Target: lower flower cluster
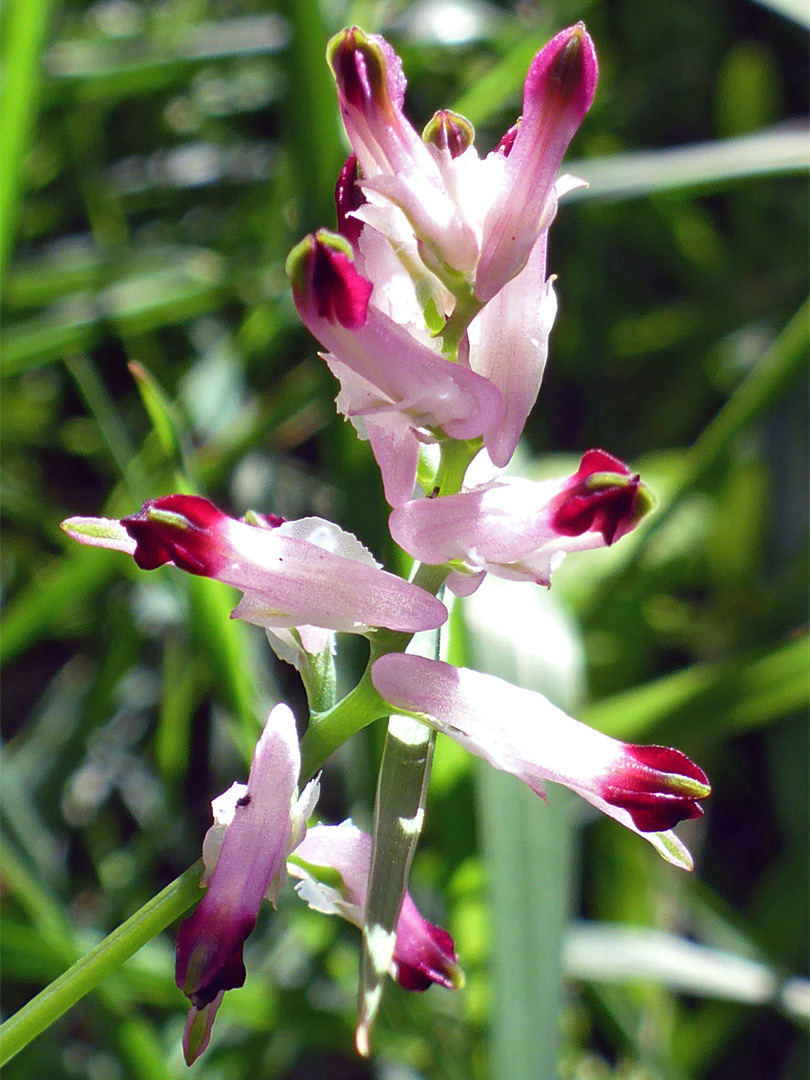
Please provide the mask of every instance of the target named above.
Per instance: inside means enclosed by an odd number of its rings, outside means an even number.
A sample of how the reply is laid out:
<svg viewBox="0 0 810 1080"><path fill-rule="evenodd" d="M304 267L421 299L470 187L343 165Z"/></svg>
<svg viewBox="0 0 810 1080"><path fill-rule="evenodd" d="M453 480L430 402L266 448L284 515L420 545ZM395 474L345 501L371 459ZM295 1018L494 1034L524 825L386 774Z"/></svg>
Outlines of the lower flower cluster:
<svg viewBox="0 0 810 1080"><path fill-rule="evenodd" d="M242 986L246 976L242 955L243 944L255 925L261 903L265 898L274 905L289 873L300 880L296 890L312 909L341 916L358 926L363 926L372 839L348 822L338 826L316 826L307 831L306 822L315 807L319 789L317 780L310 782L299 796L296 786L300 767L300 752L293 713L282 703L271 711L255 750L247 785L236 784L212 803L214 822L203 843L205 896L192 915L181 925L177 939L176 982L191 1003L183 1040L184 1057L189 1065L207 1048L215 1016L226 990ZM450 935L423 919L410 897L406 896L397 926L392 976L409 990L423 990L435 982L450 988L463 982Z"/></svg>
<svg viewBox="0 0 810 1080"><path fill-rule="evenodd" d="M461 597L474 591L487 574L549 587L555 567L568 555L613 544L636 528L653 506L653 497L636 472L604 449L587 450L574 474L536 483L504 474L539 391L556 304L552 278L546 276L547 235L561 197L579 181L557 175L564 152L593 100L597 76L595 48L582 23L558 33L534 58L525 83L522 117L485 159L479 159L470 122L442 109L419 136L402 113L405 83L398 58L385 40L352 27L335 36L327 52L352 153L335 187L339 233L319 231L296 246L287 263L297 311L326 351L322 357L341 385L336 405L369 443L381 470L392 538L422 566L412 582L385 571L355 537L320 517L291 521L254 512L237 521L198 495L174 494L151 500L124 519L70 518L62 526L76 541L128 553L144 571L168 565L230 584L243 594L232 615L264 628L277 656L298 668L313 707L310 724L322 732L347 714L342 702L323 707L336 632L371 637L372 652L359 699L366 710L351 730L391 713L410 717L521 780L543 799L546 780L565 785L602 812L649 841L667 861L689 870L692 857L671 829L682 820L698 817L710 784L700 768L674 748L625 744L584 726L539 695L490 676L404 652L413 633L440 629L449 613L437 594L444 583ZM318 796L317 779L298 791L302 755L292 712L282 703L271 712L255 750L247 785L236 784L213 802L214 823L203 842L205 895L178 932L176 979L190 1003L183 1048L189 1064L205 1050L223 994L246 980L242 949L265 898L274 904L289 875L297 879L296 891L313 909L342 917L364 929L364 949L372 932L384 935L381 965L407 990L463 984L452 937L423 919L406 891L395 922L367 925L376 841L350 824L307 826ZM402 822L418 838L421 814Z"/></svg>

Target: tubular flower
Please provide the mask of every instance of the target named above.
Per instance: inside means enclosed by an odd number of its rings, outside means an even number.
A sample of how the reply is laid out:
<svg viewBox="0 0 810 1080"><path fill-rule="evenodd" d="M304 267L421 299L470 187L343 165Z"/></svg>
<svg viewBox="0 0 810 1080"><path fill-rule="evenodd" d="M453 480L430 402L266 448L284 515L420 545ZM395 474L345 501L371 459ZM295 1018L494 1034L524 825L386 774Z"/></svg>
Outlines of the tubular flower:
<svg viewBox="0 0 810 1080"><path fill-rule="evenodd" d="M337 408L360 427L369 440L382 470L388 499L395 505L412 495L420 439L432 439L443 434L458 439L472 439L495 430L503 415L501 394L489 380L461 365L451 363L401 321L397 321L381 306L369 302L374 287L354 266L352 247L345 238L322 230L302 241L291 253L286 266L292 282L294 300L303 322L328 351L324 358L341 385Z"/></svg>
<svg viewBox="0 0 810 1080"><path fill-rule="evenodd" d="M300 879L295 889L312 909L328 914L337 914L359 927L363 928L372 844L371 837L347 821L338 826L316 826L310 829L288 865L289 874ZM453 940L447 932L424 919L406 892L397 926L391 974L405 989L422 991L435 983L451 989L463 985L463 975L457 963ZM319 880L318 868L338 872L338 884L326 884Z"/></svg>
<svg viewBox="0 0 810 1080"><path fill-rule="evenodd" d="M254 928L261 902L265 897L274 904L286 880L286 857L301 841L318 793L317 780L310 783L298 798L296 786L301 761L294 717L287 706L281 703L272 710L255 750L247 785L236 784L211 804L215 820L203 844L205 895L193 914L180 926L177 939L176 982L192 1003L182 1042L186 1061L190 1065L207 1047L215 1014L226 990L243 985L246 976L242 955L243 943Z"/></svg>
<svg viewBox="0 0 810 1080"><path fill-rule="evenodd" d="M522 689L495 677L409 654L387 654L374 663L371 676L376 689L394 709L413 714L499 769L513 774L544 798L544 781L550 780L569 787L607 815L648 839L666 860L691 870L690 854L670 830L677 822L702 815L698 802L711 793L704 772L679 751L663 747L629 745L598 732L573 719L536 692Z"/></svg>
<svg viewBox="0 0 810 1080"><path fill-rule="evenodd" d="M346 132L363 174L365 191L373 191L400 209L416 234L442 264L463 272L472 271L477 255L475 231L464 219L451 195L446 189L439 166L426 145L405 117L402 108L406 83L399 59L385 40L354 27L336 35L328 45L327 58L336 79L339 103Z"/></svg>
<svg viewBox="0 0 810 1080"><path fill-rule="evenodd" d="M556 35L534 58L525 81L522 118L505 159L501 185L487 211L483 226L481 254L476 273L475 291L479 299L486 302L525 265L537 236L547 228L556 211L556 197L553 191L554 180L567 147L593 101L598 75L598 67L593 44L582 22Z"/></svg>
<svg viewBox="0 0 810 1080"><path fill-rule="evenodd" d="M313 635L312 628L363 634L378 626L406 632L439 627L447 618L446 608L427 592L381 569L367 550L353 536L321 518L309 518L287 523L272 516L251 515L250 521L232 519L201 496L171 495L146 502L137 514L119 520L74 517L63 522L62 528L78 542L120 550L133 555L138 566L149 571L169 562L190 573L214 578L240 589L244 595L232 616L271 629L295 627L319 641L307 651L320 651L326 643L322 635Z"/></svg>
<svg viewBox="0 0 810 1080"><path fill-rule="evenodd" d="M624 463L601 450L590 450L584 454L576 474L559 480L533 482L519 478L504 478L445 498L412 500L395 510L389 520L392 537L406 551L423 562L434 565L450 562L461 572L449 580L450 586L463 594L473 591L486 572L511 580L529 580L548 587L552 572L566 553L608 546L632 530L654 505L649 491Z"/></svg>

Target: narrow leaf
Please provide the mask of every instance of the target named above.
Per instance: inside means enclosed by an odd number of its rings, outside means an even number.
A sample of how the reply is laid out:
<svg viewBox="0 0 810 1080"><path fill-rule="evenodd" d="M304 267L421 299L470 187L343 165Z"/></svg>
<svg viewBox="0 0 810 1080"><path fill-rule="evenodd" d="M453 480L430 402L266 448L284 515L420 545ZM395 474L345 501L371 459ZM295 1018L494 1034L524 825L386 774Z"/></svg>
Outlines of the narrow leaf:
<svg viewBox="0 0 810 1080"><path fill-rule="evenodd" d="M792 126L765 130L738 137L658 151L643 151L566 163L566 171L587 180L588 186L571 192L567 199L625 199L645 196L657 192L690 187L712 185L753 177L805 172L810 164L810 142L806 128Z"/></svg>

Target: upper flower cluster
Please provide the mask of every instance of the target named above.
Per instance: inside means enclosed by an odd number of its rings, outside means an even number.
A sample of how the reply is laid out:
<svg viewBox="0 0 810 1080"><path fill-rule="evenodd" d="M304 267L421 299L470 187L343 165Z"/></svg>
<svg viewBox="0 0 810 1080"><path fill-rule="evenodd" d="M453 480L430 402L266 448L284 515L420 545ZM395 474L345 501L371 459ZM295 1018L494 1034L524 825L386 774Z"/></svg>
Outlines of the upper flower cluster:
<svg viewBox="0 0 810 1080"><path fill-rule="evenodd" d="M327 351L324 358L341 385L338 407L369 440L381 469L388 503L398 508L413 495L420 444L444 438L482 440L495 466L502 467L510 460L540 386L556 304L552 283L546 276L547 233L560 195L579 183L568 176L555 180L566 148L592 102L598 75L594 46L582 23L558 33L534 58L525 83L522 117L485 159L479 159L470 122L446 110L436 114L420 136L402 113L405 83L399 59L383 39L353 27L334 37L327 52L352 153L337 182L336 197L340 235L321 231L303 240L287 261L295 302L304 322Z"/></svg>

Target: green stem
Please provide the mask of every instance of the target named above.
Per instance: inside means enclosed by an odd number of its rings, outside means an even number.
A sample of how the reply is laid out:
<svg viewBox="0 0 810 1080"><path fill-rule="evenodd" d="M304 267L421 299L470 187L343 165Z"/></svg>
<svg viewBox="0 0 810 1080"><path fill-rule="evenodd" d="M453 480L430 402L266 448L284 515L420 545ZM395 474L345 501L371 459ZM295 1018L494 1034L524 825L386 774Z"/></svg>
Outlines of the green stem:
<svg viewBox="0 0 810 1080"><path fill-rule="evenodd" d="M413 857L420 837L436 735L422 722L399 715L390 716L375 800L371 856L361 958L356 1042L358 1051L364 1058L370 1054L370 1032L379 1010L383 984L388 975L394 952L395 930L407 886Z"/></svg>
<svg viewBox="0 0 810 1080"><path fill-rule="evenodd" d="M318 772L329 757L352 735L375 720L387 715L389 708L374 688L367 669L357 686L339 702L326 712L312 715L308 728L301 741L301 753L302 759L299 783L301 787Z"/></svg>
<svg viewBox="0 0 810 1080"><path fill-rule="evenodd" d="M477 315L484 305L476 298L472 288L467 287L468 291L456 295L456 305L451 315L447 320L441 332L442 348L443 354L453 360L457 359L459 346L473 318Z"/></svg>
<svg viewBox="0 0 810 1080"><path fill-rule="evenodd" d="M437 496L445 496L458 493L461 489L467 468L482 446L482 440L477 439L465 442L461 441L451 440L442 443L440 460L435 479L435 487L437 491Z"/></svg>
<svg viewBox="0 0 810 1080"><path fill-rule="evenodd" d="M95 988L140 948L188 910L198 898L202 862L198 861L140 909L4 1023L0 1029L0 1065L5 1064L84 996Z"/></svg>
<svg viewBox="0 0 810 1080"><path fill-rule="evenodd" d="M321 769L329 756L354 734L372 722L388 715L389 709L373 687L370 675L371 664L383 654L405 651L414 634L378 629L371 636L371 651L366 672L355 688L339 702L322 711L318 711L311 699L312 713L309 726L301 742L302 759L300 781L301 786ZM456 494L461 488L467 467L480 448L480 441L461 442L451 440L442 444L440 461L436 476L438 495ZM436 596L450 573L447 565L433 566L419 563L411 582Z"/></svg>
<svg viewBox="0 0 810 1080"><path fill-rule="evenodd" d="M309 665L305 665L300 672L304 684L311 716L325 713L334 707L336 696L336 678L334 658L329 644L321 653L311 656Z"/></svg>

